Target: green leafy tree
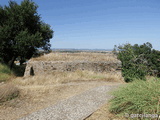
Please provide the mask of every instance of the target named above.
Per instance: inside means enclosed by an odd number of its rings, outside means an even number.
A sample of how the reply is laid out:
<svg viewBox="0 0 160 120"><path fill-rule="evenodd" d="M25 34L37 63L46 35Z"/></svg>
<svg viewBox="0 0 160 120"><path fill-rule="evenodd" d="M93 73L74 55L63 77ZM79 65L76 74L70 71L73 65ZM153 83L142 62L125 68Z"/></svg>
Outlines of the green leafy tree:
<svg viewBox="0 0 160 120"><path fill-rule="evenodd" d="M114 52L116 51L117 52L117 56L120 61L121 59L122 65L122 75L123 75L126 82L129 82L134 80L135 79L141 79L145 80L145 76L148 74L151 75L155 75L159 76L160 74L160 52L156 50L152 49L152 47L151 43L148 42L141 45L136 44L132 46L131 44L127 44L121 45L117 47L115 47Z"/></svg>
<svg viewBox="0 0 160 120"><path fill-rule="evenodd" d="M122 45L118 46L118 51L119 51L117 55L118 55L118 59L120 59L122 63L122 75L123 75L126 82L130 82L134 80L135 79L145 79L146 69L145 65L141 64L141 62L138 58L137 60L138 57L138 54L135 54L135 50L133 46L130 44L124 44L126 45Z"/></svg>
<svg viewBox="0 0 160 120"><path fill-rule="evenodd" d="M49 50L51 45L50 44L50 39L51 39L53 35L53 31L48 24L44 23L41 19L40 15L36 12L38 7L33 1L29 0L25 0L20 3L22 4L18 4L14 1L9 1L9 5L4 7L0 6L0 57L5 63L10 65L11 69L16 58L19 57L22 61L30 58L34 55L38 48L41 48L45 50Z"/></svg>
<svg viewBox="0 0 160 120"><path fill-rule="evenodd" d="M149 58L149 64L150 62L149 66L151 70L151 73L150 71L151 75L157 75L155 76L160 77L160 51L156 50L153 49L150 56L149 55L150 60Z"/></svg>

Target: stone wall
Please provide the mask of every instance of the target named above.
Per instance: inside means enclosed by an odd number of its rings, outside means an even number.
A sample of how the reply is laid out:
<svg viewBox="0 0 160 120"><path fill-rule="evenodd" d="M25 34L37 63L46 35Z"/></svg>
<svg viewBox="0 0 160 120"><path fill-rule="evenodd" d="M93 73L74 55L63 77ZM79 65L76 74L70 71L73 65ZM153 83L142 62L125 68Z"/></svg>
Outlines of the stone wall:
<svg viewBox="0 0 160 120"><path fill-rule="evenodd" d="M25 77L33 75L36 75L52 73L54 71L69 71L82 70L86 70L98 72L113 71L120 70L121 66L121 62L120 61L118 62L105 62L99 61L95 62L87 61L75 61L71 62L61 61L29 61L27 64L24 76Z"/></svg>

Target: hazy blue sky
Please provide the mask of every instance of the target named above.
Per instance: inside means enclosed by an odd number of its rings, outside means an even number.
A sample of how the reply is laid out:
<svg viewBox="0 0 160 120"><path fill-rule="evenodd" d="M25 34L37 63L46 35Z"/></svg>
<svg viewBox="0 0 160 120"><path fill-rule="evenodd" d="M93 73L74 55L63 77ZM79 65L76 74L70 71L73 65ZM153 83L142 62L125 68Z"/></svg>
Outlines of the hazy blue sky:
<svg viewBox="0 0 160 120"><path fill-rule="evenodd" d="M50 24L54 31L55 31L53 39L51 40L52 48L83 48L96 49L94 48L103 49L112 49L116 45L127 43L136 44L134 43L142 44L146 42L151 42L154 48L160 50L160 0L32 0L39 5L38 11L42 18L46 23ZM0 0L0 4L3 5L8 4L8 0ZM18 3L23 0L16 0Z"/></svg>

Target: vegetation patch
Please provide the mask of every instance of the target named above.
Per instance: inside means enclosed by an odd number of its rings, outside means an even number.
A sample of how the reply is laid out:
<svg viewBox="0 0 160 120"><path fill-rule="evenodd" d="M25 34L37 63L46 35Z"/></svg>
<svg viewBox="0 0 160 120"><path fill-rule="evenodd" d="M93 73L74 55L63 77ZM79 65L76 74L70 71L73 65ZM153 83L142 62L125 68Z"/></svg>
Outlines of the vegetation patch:
<svg viewBox="0 0 160 120"><path fill-rule="evenodd" d="M3 82L9 80L11 77L11 71L8 67L8 66L5 65L0 63L0 82Z"/></svg>
<svg viewBox="0 0 160 120"><path fill-rule="evenodd" d="M156 78L154 80L142 81L137 80L132 83L131 83L124 87L119 88L118 90L113 92L114 98L110 101L111 105L110 108L110 112L118 115L123 116L127 113L128 114L160 114L160 79Z"/></svg>
<svg viewBox="0 0 160 120"><path fill-rule="evenodd" d="M19 89L12 84L8 84L10 83L6 84L0 85L0 103L13 99L17 97L18 97L20 91L19 90Z"/></svg>

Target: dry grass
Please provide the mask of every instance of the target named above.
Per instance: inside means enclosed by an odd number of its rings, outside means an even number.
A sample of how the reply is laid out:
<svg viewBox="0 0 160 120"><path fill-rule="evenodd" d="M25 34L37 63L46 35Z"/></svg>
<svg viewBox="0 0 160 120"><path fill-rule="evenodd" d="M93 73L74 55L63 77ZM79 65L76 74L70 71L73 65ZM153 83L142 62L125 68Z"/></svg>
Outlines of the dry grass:
<svg viewBox="0 0 160 120"><path fill-rule="evenodd" d="M60 72L56 71L58 72L54 72L51 74L44 75L34 76L27 78L18 78L13 81L14 84L19 85L25 86L26 85L52 85L64 83L73 82L81 82L88 81L92 80L92 81L96 80L100 81L115 82L123 82L123 79L120 73L116 73L115 71L115 73L111 72L98 73L91 71L83 71L67 72Z"/></svg>
<svg viewBox="0 0 160 120"><path fill-rule="evenodd" d="M109 109L109 104L106 104L104 105L90 116L84 120L128 120L124 117L119 117L114 114L110 113L108 107Z"/></svg>
<svg viewBox="0 0 160 120"><path fill-rule="evenodd" d="M111 53L90 53L86 52L76 53L60 53L56 52L58 53L52 53L44 55L40 57L34 58L31 60L36 61L78 61L76 60L81 61L116 61L114 62L118 61L115 55L110 52Z"/></svg>
<svg viewBox="0 0 160 120"><path fill-rule="evenodd" d="M17 87L14 87L16 86L10 83L6 83L8 84L4 84L0 85L0 103L10 100L18 96L20 91L19 90Z"/></svg>

